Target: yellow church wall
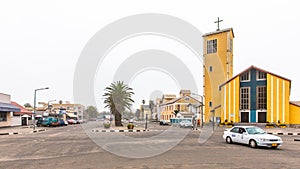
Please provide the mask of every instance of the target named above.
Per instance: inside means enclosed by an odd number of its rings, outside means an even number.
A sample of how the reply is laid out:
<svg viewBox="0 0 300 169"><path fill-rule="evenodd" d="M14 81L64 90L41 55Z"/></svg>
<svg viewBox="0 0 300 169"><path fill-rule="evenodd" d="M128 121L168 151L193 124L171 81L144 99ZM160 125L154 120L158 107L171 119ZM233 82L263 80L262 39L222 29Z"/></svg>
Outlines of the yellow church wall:
<svg viewBox="0 0 300 169"><path fill-rule="evenodd" d="M221 120L223 123L226 119L228 121L239 122L239 104L240 106L239 99L239 91L240 85L239 80L239 76L236 77L229 82L222 86L221 91L221 115Z"/></svg>
<svg viewBox="0 0 300 169"><path fill-rule="evenodd" d="M267 76L267 121L272 123L276 123L279 121L282 123L289 123L290 116L289 115L289 109L290 81L268 73Z"/></svg>
<svg viewBox="0 0 300 169"><path fill-rule="evenodd" d="M289 105L290 113L290 119L289 124L298 124L299 126L300 122L300 106L296 105L290 103Z"/></svg>

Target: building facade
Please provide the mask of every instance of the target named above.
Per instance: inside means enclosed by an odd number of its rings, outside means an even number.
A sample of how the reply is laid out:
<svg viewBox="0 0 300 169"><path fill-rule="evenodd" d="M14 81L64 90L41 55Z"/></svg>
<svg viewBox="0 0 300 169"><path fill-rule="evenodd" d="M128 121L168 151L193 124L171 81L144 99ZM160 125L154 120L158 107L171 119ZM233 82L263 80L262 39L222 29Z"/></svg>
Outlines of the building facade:
<svg viewBox="0 0 300 169"><path fill-rule="evenodd" d="M161 105L160 103L160 120L163 120L169 122L171 118L177 118L177 115L181 117L192 118L196 113L197 117L201 117L199 115L202 109L200 108L202 105L202 103L200 101L193 97L191 97L191 93L190 90L181 90L177 99L176 96L177 95L165 95L163 96L162 100L165 100ZM191 108L194 107L197 106L197 112L193 112L192 113ZM166 97L167 96L171 96L174 98L166 100ZM167 97L167 98L171 98L169 97Z"/></svg>
<svg viewBox="0 0 300 169"><path fill-rule="evenodd" d="M14 125L14 121L16 121L16 117L14 117L13 113L16 112L20 112L20 108L17 107L12 104L11 103L11 96L7 94L0 93L0 127L5 127L12 126ZM17 119L19 119L18 117Z"/></svg>
<svg viewBox="0 0 300 169"><path fill-rule="evenodd" d="M298 105L296 104L290 105L290 98L291 80L254 66L252 66L225 82L224 84L220 85L221 99L220 113L216 114L216 116L220 117L222 121L231 121L237 123L275 123L296 124L296 123L300 117L300 112L296 113Z"/></svg>

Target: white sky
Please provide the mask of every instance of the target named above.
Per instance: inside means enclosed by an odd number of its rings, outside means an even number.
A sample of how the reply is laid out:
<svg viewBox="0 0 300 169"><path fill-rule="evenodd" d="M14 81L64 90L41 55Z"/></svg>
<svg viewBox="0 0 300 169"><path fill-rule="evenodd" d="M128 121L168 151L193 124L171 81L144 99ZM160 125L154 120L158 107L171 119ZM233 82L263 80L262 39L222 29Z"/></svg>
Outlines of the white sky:
<svg viewBox="0 0 300 169"><path fill-rule="evenodd" d="M291 100L300 100L300 78L298 74L298 41L300 37L299 4L296 0L292 1L276 1L272 0L258 1L196 1L155 0L145 1L136 0L118 1L112 0L104 2L96 0L92 1L56 0L47 1L33 0L8 0L0 2L0 74L1 78L0 85L0 93L11 94L12 100L22 104L28 102L33 103L34 88L51 87L46 91L38 91L37 101L62 100L73 101L73 79L76 62L87 41L99 30L108 24L126 16L144 13L159 13L171 15L183 19L196 27L203 33L215 31L217 25L213 23L218 16L225 21L220 23L221 28L233 27L235 35L234 44L234 75L252 65L259 67L292 80ZM138 75L131 81L136 93L135 100L138 104L154 90L161 90L166 92L178 94L179 90L175 82L164 74L160 72L147 71ZM110 83L110 77L101 80L97 75L94 83L102 87L94 89L95 96L99 96L97 103L98 109L102 109L100 102L103 86ZM147 78L150 84L155 78L164 79L165 85L155 85L149 86L149 90L143 90L144 86L139 83ZM194 72L195 68L191 68L195 75L200 72ZM197 82L202 83L201 75ZM134 39L138 42L144 42L140 39ZM203 65L198 65L200 71Z"/></svg>

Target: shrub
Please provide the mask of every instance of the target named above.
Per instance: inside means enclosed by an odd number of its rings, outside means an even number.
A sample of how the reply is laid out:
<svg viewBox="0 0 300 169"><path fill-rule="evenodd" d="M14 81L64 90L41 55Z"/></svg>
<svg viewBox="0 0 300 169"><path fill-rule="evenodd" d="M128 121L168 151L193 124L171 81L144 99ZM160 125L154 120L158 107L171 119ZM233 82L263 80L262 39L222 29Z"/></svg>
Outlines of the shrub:
<svg viewBox="0 0 300 169"><path fill-rule="evenodd" d="M133 129L134 128L134 124L130 123L128 124L127 125L128 130L129 129Z"/></svg>
<svg viewBox="0 0 300 169"><path fill-rule="evenodd" d="M110 128L110 122L107 122L103 123L104 127L105 128Z"/></svg>
<svg viewBox="0 0 300 169"><path fill-rule="evenodd" d="M275 124L273 123L267 123L266 126L274 126L275 128Z"/></svg>

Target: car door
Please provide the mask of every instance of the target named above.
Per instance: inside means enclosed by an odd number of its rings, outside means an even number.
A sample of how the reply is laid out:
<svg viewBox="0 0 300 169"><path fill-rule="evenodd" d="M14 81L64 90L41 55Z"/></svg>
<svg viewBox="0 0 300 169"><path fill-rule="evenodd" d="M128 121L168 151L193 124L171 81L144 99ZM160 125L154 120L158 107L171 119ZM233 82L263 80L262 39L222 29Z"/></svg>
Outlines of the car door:
<svg viewBox="0 0 300 169"><path fill-rule="evenodd" d="M238 139L237 139L239 128L238 127L234 127L234 128L230 130L230 134L229 134L233 142L238 142Z"/></svg>
<svg viewBox="0 0 300 169"><path fill-rule="evenodd" d="M239 131L239 143L247 144L248 142L248 138L249 136L246 131L245 128L240 128Z"/></svg>

